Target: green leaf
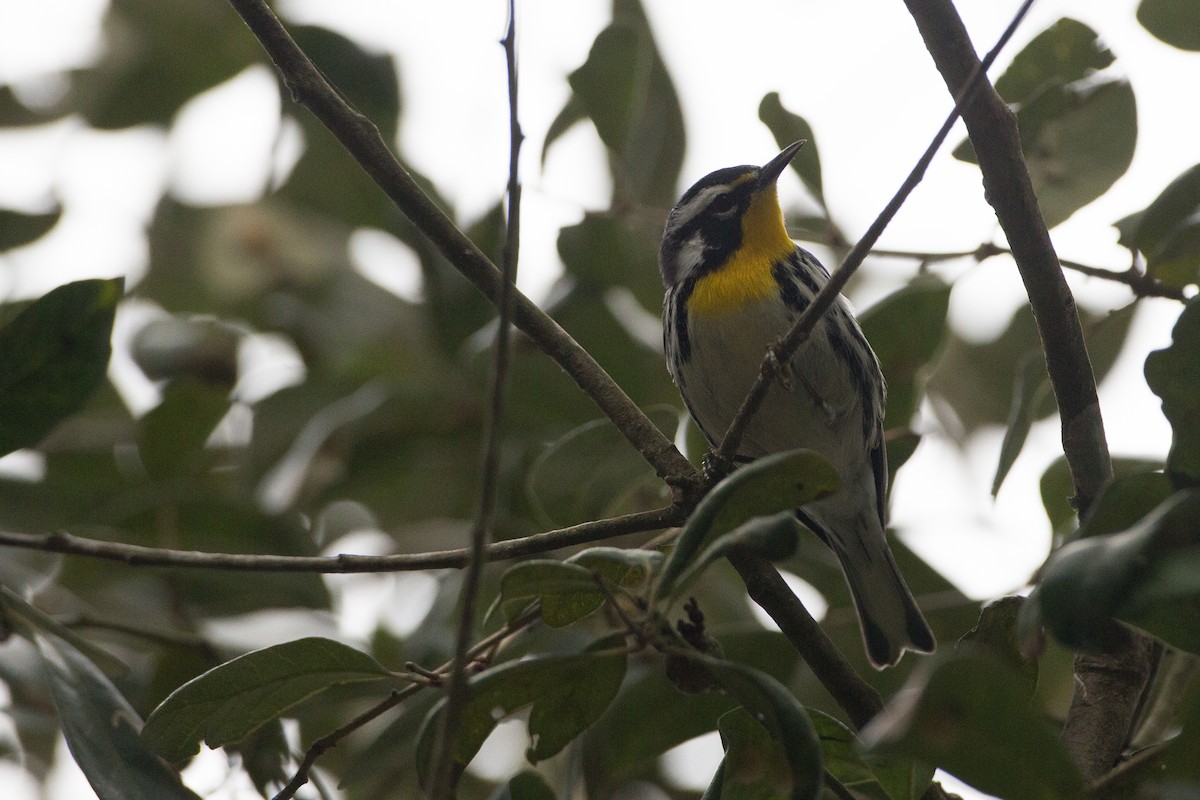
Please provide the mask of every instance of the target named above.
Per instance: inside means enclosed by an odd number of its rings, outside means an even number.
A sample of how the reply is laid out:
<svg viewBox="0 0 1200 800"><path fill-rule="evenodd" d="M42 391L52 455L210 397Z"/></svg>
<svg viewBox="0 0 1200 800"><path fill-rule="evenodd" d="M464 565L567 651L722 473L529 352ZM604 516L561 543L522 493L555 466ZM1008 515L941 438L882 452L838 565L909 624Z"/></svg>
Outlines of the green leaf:
<svg viewBox="0 0 1200 800"><path fill-rule="evenodd" d="M1126 79L1100 77L1097 73L1113 63L1114 56L1089 26L1065 17L1029 42L995 84L998 92L1016 111L1023 151L1045 221L1050 228L1066 220L1074 212L1106 192L1128 168L1137 139L1137 121L1134 94ZM963 144L953 154L962 160L975 161L973 150Z"/></svg>
<svg viewBox="0 0 1200 800"><path fill-rule="evenodd" d="M1145 256L1147 274L1179 287L1196 283L1200 270L1200 164L1196 164L1174 179L1144 211L1126 218L1117 223L1120 234L1120 243L1138 250Z"/></svg>
<svg viewBox="0 0 1200 800"><path fill-rule="evenodd" d="M62 210L60 208L46 214L28 214L6 209L0 209L0 253L35 241L48 232L61 218Z"/></svg>
<svg viewBox="0 0 1200 800"><path fill-rule="evenodd" d="M1152 391L1162 399L1163 413L1171 424L1173 436L1167 463L1168 472L1176 486L1200 486L1200 360L1195 355L1200 352L1200 301L1194 300L1186 305L1172 331L1172 344L1167 348L1149 353L1145 363L1145 377Z"/></svg>
<svg viewBox="0 0 1200 800"><path fill-rule="evenodd" d="M1200 490L1193 489L1176 493L1128 530L1078 539L1054 552L1041 571L1041 581L1021 615L1031 615L1065 645L1086 649L1103 649L1114 641L1113 619L1121 619L1181 649L1200 653L1200 634L1192 622L1200 612L1200 533L1194 523L1200 512Z"/></svg>
<svg viewBox="0 0 1200 800"><path fill-rule="evenodd" d="M825 205L820 159L812 128L804 118L784 108L777 92L771 92L763 97L758 110L759 118L771 131L777 144L781 149L797 141L803 140L807 142L802 151L789 165L795 170L808 190L824 209Z"/></svg>
<svg viewBox="0 0 1200 800"><path fill-rule="evenodd" d="M128 671L128 667L123 661L102 648L92 643L28 602L6 586L0 585L0 601L7 624L18 629L29 641L35 641L37 631L51 634L66 642L107 675L117 677L125 675ZM21 630L23 624L28 630Z"/></svg>
<svg viewBox="0 0 1200 800"><path fill-rule="evenodd" d="M723 715L718 722L718 728L725 751L724 757L705 796L727 800L782 800L791 797L791 772L783 748L745 708L739 707Z"/></svg>
<svg viewBox="0 0 1200 800"><path fill-rule="evenodd" d="M202 740L213 748L240 741L267 722L275 719L306 699L335 686L389 679L393 674L367 654L332 640L309 637L254 651L214 668L178 688L152 712L141 735L146 744L168 761L181 761L197 753Z"/></svg>
<svg viewBox="0 0 1200 800"><path fill-rule="evenodd" d="M154 481L181 478L192 474L201 462L206 443L213 430L230 409L230 403L227 390L206 385L190 380L170 384L165 390L162 402L143 417L139 423L139 454L148 474Z"/></svg>
<svg viewBox="0 0 1200 800"><path fill-rule="evenodd" d="M1039 484L1043 505L1057 539L1062 540L1074 532L1075 510L1072 504L1074 489L1068 465L1064 456L1060 456L1044 471ZM1113 458L1114 475L1118 477L1136 473L1147 473L1161 470L1163 466L1161 462L1143 459L1125 458Z"/></svg>
<svg viewBox="0 0 1200 800"><path fill-rule="evenodd" d="M1180 49L1192 51L1200 51L1200 5L1186 0L1142 0L1137 10L1137 19L1150 33L1164 42Z"/></svg>
<svg viewBox="0 0 1200 800"><path fill-rule="evenodd" d="M464 770L500 720L531 705L528 728L532 743L525 753L531 764L555 755L599 717L615 697L625 675L626 655L619 639L609 638L595 643L588 653L565 656L540 656L502 664L472 677L469 682L469 699L464 710L454 755L456 767ZM421 785L427 785L433 750L445 704L444 700L436 706L426 719L417 741L417 766Z"/></svg>
<svg viewBox="0 0 1200 800"><path fill-rule="evenodd" d="M933 769L914 764L904 759L873 759L869 761L864 757L856 735L841 722L823 712L809 708L808 712L820 739L825 769L849 789L867 797L882 797L894 800L918 800L932 779Z"/></svg>
<svg viewBox="0 0 1200 800"><path fill-rule="evenodd" d="M643 459L628 445L620 431L606 418L583 423L547 445L537 456L527 473L525 486L528 499L548 527L563 527L645 508L637 502L662 484ZM671 436L678 421L678 412L673 409L656 408L648 411L650 417L664 434Z"/></svg>
<svg viewBox="0 0 1200 800"><path fill-rule="evenodd" d="M27 307L0 330L0 455L35 445L59 422L80 408L104 379L111 350L110 338L115 311L122 294L122 280L82 280L56 288Z"/></svg>
<svg viewBox="0 0 1200 800"><path fill-rule="evenodd" d="M940 767L985 793L1013 800L1071 800L1084 797L1084 783L1058 736L1041 713L1030 705L1026 682L1002 662L989 658L956 655L915 675L893 702L860 733L868 757L885 756L915 759Z"/></svg>
<svg viewBox="0 0 1200 800"><path fill-rule="evenodd" d="M978 651L1009 666L1015 675L1027 685L1027 697L1032 697L1037 686L1039 668L1037 661L1026 658L1022 655L1018 630L1018 618L1026 599L1018 595L1001 598L986 605L981 612L977 624L959 640L958 646Z"/></svg>
<svg viewBox="0 0 1200 800"><path fill-rule="evenodd" d="M679 577L709 542L753 518L790 510L832 494L839 486L836 470L821 456L810 450L792 450L761 458L738 470L718 483L698 505L685 525L665 565L654 595L659 599L671 593Z"/></svg>
<svg viewBox="0 0 1200 800"><path fill-rule="evenodd" d="M915 278L907 285L886 297L865 311L860 318L864 333L875 351L888 386L888 401L885 422L887 428L903 428L910 424L923 394L924 375L940 349L946 334L946 321L951 287L935 275L923 275Z"/></svg>
<svg viewBox="0 0 1200 800"><path fill-rule="evenodd" d="M67 642L57 638L38 634L36 640L69 750L100 800L199 800L198 796L182 784L175 773L144 745L138 734L141 721L136 711L97 667Z"/></svg>
<svg viewBox="0 0 1200 800"><path fill-rule="evenodd" d="M614 13L614 22L597 36L584 64L567 77L571 87L587 115L594 123L601 139L614 156L614 180L617 193L647 204L668 206L675 200L676 184L682 163L685 133L678 97L655 44L651 29L639 4L627 1L619 13Z"/></svg>
<svg viewBox="0 0 1200 800"><path fill-rule="evenodd" d="M687 588L709 565L734 551L744 551L774 561L790 558L795 551L802 528L792 509L768 516L752 518L728 533L720 535L698 555L690 560L680 574L675 578L670 590L670 597L678 598Z"/></svg>
<svg viewBox="0 0 1200 800"><path fill-rule="evenodd" d="M542 614L543 620L552 627L564 627L598 608L603 603L603 597L597 590L591 570L578 565L552 560L536 559L522 562L510 567L501 577L500 607L507 622L511 622L535 601L543 601ZM548 613L543 603L548 598L560 599L557 609Z"/></svg>
<svg viewBox="0 0 1200 800"><path fill-rule="evenodd" d="M811 719L799 702L781 683L763 672L739 663L703 656L695 656L713 675L780 747L790 774L791 792L789 796L795 800L819 797L823 779L823 765L820 743Z"/></svg>
<svg viewBox="0 0 1200 800"><path fill-rule="evenodd" d="M996 471L991 489L992 497L997 496L1005 478L1022 450L1035 418L1037 408L1051 390L1044 357L1041 352L1028 353L1020 362L1015 373L1012 400Z"/></svg>

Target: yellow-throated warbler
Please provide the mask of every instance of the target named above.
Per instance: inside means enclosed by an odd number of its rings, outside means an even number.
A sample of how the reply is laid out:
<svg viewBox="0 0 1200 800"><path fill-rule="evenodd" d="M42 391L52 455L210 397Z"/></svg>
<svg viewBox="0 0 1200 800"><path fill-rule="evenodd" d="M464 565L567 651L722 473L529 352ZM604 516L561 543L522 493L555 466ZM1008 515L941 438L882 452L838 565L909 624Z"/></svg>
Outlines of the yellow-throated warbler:
<svg viewBox="0 0 1200 800"><path fill-rule="evenodd" d="M768 346L784 335L829 276L813 255L796 245L786 232L776 189L777 179L804 143L796 142L762 167L740 166L713 171L685 192L667 218L660 254L660 268L667 291L664 304L665 344L668 367L690 412L709 442L719 443L756 376ZM888 476L882 426L886 391L879 365L845 299L839 296L773 385L745 433L736 458L741 461L800 447L816 450L830 461L842 479L839 491L798 511L799 518L832 548L844 571L861 623L867 654L877 668L895 664L906 649L930 653L936 647L933 635L898 570L885 538L884 507Z"/></svg>

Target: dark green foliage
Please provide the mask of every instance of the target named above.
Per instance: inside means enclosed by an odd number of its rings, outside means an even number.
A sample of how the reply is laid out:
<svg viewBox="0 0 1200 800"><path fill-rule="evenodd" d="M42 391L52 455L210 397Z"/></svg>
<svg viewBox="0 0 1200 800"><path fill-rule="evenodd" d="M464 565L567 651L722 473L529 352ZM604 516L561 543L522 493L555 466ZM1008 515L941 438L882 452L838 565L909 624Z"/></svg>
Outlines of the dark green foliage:
<svg viewBox="0 0 1200 800"><path fill-rule="evenodd" d="M917 800L938 767L1006 800L1080 798L1084 786L1050 721L1074 691L1066 648L1030 659L1041 628L1069 648L1096 648L1131 626L1182 652L1198 652L1200 550L1195 533L1200 472L1200 305L1184 305L1170 345L1147 358L1145 373L1175 436L1169 456L1114 459L1115 475L1078 526L1065 461L1044 471L1041 493L1059 548L1039 573L1033 595L981 606L897 539L891 549L939 638L940 654L877 673L867 665L843 576L832 552L797 524L793 510L837 490L839 477L819 454L794 450L740 468L711 490L676 531L647 531L485 568L474 636L513 634L474 654L466 712L453 755L462 800L611 797L647 782L679 799L696 797L663 780L659 756L694 737L718 731L726 756L695 768L711 799L838 798L831 785L872 800ZM0 308L0 454L28 449L39 475L0 474L0 531L40 536L63 531L95 541L174 550L312 556L359 550L421 554L462 548L477 512L496 311L388 199L280 80L284 124L298 127L303 149L253 203L201 208L164 194L147 223L148 265L129 293L154 318L138 325L115 367L140 370L157 393L133 412L105 379L121 282L82 280ZM60 732L100 798L196 798L176 774L204 744L224 749L268 798L292 777L299 751L383 701L396 705L322 755L317 767L352 800L419 796L443 712L442 689L457 630L461 573L440 570L433 605L414 630L391 612L424 611L386 576L155 568L7 548L0 560L0 627L8 639L0 666L17 738L8 755L40 780L47 774ZM655 260L665 214L677 197L688 130L659 32L638 0L614 0L612 18L560 73L566 100L542 139L540 160L577 125L604 144L613 190L608 208L588 207L556 233L562 276L542 304L696 464L706 452L664 368L657 318L664 293ZM1056 411L1034 318L1023 307L993 342L967 341L947 321L956 279L967 270L1006 267L929 257L868 261L861 286L888 288L860 317L889 384L888 451L892 476L924 442L941 435L967 447L1001 427L992 491L1000 490L1036 425ZM668 505L679 499L555 362L517 334L502 434L494 540L509 539ZM64 95L27 108L21 91L0 86L0 126L24 129L71 116L95 128L168 127L185 103L268 58L233 11L219 3L113 0L98 61L67 74ZM1106 192L1129 166L1138 130L1133 90L1097 31L1065 18L1031 39L995 84L1016 115L1042 212L1052 227ZM726 554L769 558L810 585L830 607L820 625L853 668L892 705L859 733L785 636L760 624ZM861 208L836 209L843 182L861 182L863 197L887 191L819 148L803 80L780 74L756 113L778 146L808 140L792 164L809 197L785 216L793 232L841 254L865 222ZM1189 293L1200 275L1200 166L1170 182L1146 208L1116 223L1122 242L1152 278ZM404 123L437 135L436 121L405 119L397 62L341 32L288 23L289 33L393 147ZM1200 694L1179 695L1162 762L1129 769L1130 793L1196 793ZM387 237L420 279L419 293L399 298L356 271L348 245L359 230ZM467 769L502 718L526 718L528 770L487 781ZM1125 347L1139 304L1081 313L1094 372L1102 381ZM1195 3L1142 1L1137 19L1174 47L1198 49ZM329 618L353 603L347 586L388 597L372 631L351 643L333 640ZM40 213L0 210L0 255L56 234L61 210ZM457 220L481 251L498 261L507 205L497 192L477 219ZM265 341L290 352L295 374L259 394L255 382L280 364L249 357ZM432 201L454 217L452 204L406 164ZM944 250L939 225L926 222L929 252ZM885 125L869 133L872 148L889 143Z"/></svg>

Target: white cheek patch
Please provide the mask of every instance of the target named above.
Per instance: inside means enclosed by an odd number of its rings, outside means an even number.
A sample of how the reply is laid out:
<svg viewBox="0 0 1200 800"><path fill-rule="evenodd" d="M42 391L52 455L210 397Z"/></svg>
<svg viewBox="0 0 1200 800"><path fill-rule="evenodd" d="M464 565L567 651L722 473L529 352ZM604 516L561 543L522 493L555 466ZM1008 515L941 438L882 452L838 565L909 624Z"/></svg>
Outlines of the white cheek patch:
<svg viewBox="0 0 1200 800"><path fill-rule="evenodd" d="M702 234L697 230L679 249L676 256L676 282L682 282L702 263L706 244Z"/></svg>

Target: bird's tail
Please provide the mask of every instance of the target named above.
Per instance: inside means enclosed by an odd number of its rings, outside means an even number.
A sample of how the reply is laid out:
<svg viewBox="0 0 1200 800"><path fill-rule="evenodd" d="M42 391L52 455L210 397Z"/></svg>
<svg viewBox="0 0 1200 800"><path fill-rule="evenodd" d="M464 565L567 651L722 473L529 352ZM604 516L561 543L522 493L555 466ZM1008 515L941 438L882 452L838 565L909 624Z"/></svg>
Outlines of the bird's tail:
<svg viewBox="0 0 1200 800"><path fill-rule="evenodd" d="M905 650L932 653L936 644L934 636L897 566L886 540L882 526L860 517L857 525L844 525L832 530L822 525L819 531L838 557L851 592L860 623L867 654L874 667L883 668L896 664Z"/></svg>

